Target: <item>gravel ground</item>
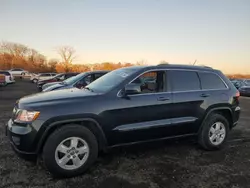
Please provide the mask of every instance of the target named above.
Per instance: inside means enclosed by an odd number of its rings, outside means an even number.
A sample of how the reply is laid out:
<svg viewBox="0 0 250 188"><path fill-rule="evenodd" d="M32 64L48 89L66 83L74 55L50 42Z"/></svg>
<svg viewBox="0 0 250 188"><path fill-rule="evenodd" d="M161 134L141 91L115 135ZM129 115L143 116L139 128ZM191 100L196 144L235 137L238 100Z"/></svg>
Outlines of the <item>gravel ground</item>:
<svg viewBox="0 0 250 188"><path fill-rule="evenodd" d="M214 152L208 152L200 149L194 139L186 139L171 141L164 141L113 149L109 153L100 155L98 160L94 166L84 175L69 179L53 179L40 162L36 164L19 159L11 149L5 134L4 129L5 124L10 117L14 102L21 97L36 92L36 86L26 81L17 80L17 83L0 88L0 187L12 188L25 187L75 187L98 188L171 188L188 188L195 187L199 188L222 187L229 188L250 187L250 142L249 138L250 132L250 98L241 98L242 115L239 124L231 133L229 141L227 145L223 150Z"/></svg>

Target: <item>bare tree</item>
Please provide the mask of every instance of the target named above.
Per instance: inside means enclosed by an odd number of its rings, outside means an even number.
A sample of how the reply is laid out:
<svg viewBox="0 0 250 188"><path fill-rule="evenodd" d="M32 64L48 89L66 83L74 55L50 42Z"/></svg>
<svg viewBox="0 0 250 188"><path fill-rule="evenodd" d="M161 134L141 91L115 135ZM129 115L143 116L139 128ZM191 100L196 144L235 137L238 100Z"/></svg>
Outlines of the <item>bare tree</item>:
<svg viewBox="0 0 250 188"><path fill-rule="evenodd" d="M13 66L14 62L20 60L20 59L24 59L27 55L29 51L29 48L26 46L21 44L9 42L1 42L0 46L0 50L1 54L8 54L12 57L11 64L11 68L13 68Z"/></svg>
<svg viewBox="0 0 250 188"><path fill-rule="evenodd" d="M60 56L62 60L62 62L65 67L65 71L68 72L73 61L76 57L75 55L75 51L73 47L67 46L61 46L63 47L59 47L57 50L57 51Z"/></svg>
<svg viewBox="0 0 250 188"><path fill-rule="evenodd" d="M48 65L50 69L51 72L56 72L56 67L59 61L56 59L50 59L48 63Z"/></svg>
<svg viewBox="0 0 250 188"><path fill-rule="evenodd" d="M147 65L147 61L144 59L142 59L138 61L137 60L136 65Z"/></svg>
<svg viewBox="0 0 250 188"><path fill-rule="evenodd" d="M25 57L27 54L29 50L27 46L21 44L8 42L2 42L1 45L1 52L10 54L14 56L15 57Z"/></svg>

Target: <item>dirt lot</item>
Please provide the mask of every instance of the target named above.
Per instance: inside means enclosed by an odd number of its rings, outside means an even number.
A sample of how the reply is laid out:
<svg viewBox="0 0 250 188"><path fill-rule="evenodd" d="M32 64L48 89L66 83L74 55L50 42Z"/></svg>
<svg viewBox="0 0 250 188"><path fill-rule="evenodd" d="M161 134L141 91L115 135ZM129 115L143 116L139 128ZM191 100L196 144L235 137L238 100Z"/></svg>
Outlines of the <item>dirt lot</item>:
<svg viewBox="0 0 250 188"><path fill-rule="evenodd" d="M5 136L4 128L5 124L10 117L14 102L19 98L25 95L36 92L35 86L27 81L18 81L17 83L0 89L0 187L75 187L98 188L164 188L178 187L182 188L189 187L205 188L216 187L225 187L229 188L246 187L250 187L250 123L250 98L241 98L241 103L242 113L239 125L231 132L230 140L225 148L221 151L212 152L202 151L193 139L187 139L171 141L157 142L153 143L114 149L107 154L102 154L96 163L87 174L75 178L67 179L52 179L49 173L40 164L36 164L24 161L18 158L11 149Z"/></svg>

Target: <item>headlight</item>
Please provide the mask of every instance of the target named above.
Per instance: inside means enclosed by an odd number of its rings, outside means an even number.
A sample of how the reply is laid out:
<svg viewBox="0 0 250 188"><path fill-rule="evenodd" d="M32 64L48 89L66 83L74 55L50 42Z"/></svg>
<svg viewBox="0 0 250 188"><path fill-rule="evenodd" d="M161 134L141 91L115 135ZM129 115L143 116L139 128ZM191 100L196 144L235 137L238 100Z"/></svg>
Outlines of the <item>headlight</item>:
<svg viewBox="0 0 250 188"><path fill-rule="evenodd" d="M14 120L25 122L29 122L33 121L38 118L38 117L40 113L41 112L34 111L20 110L18 113L17 118Z"/></svg>

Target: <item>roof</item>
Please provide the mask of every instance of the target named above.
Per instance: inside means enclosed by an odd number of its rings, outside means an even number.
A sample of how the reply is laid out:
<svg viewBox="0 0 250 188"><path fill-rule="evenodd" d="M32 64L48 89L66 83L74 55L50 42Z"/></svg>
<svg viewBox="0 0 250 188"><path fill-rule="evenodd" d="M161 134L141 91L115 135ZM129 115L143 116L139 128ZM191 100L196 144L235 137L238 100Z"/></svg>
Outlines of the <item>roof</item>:
<svg viewBox="0 0 250 188"><path fill-rule="evenodd" d="M205 66L189 65L177 64L160 64L155 67L160 68L158 67L163 68L178 69L188 69L203 70L213 70L211 67Z"/></svg>
<svg viewBox="0 0 250 188"><path fill-rule="evenodd" d="M125 67L121 69L138 69L136 70L142 69L146 70L151 69L177 69L194 70L205 70L216 71L213 68L205 66L190 65L176 64L161 64L157 65L143 66L137 66Z"/></svg>
<svg viewBox="0 0 250 188"><path fill-rule="evenodd" d="M94 71L88 71L85 73L106 73L111 71L103 70L96 70Z"/></svg>

